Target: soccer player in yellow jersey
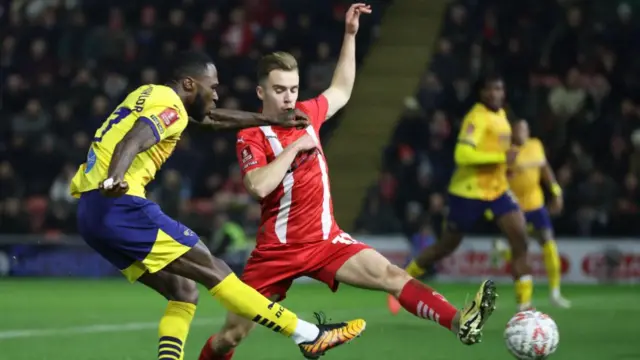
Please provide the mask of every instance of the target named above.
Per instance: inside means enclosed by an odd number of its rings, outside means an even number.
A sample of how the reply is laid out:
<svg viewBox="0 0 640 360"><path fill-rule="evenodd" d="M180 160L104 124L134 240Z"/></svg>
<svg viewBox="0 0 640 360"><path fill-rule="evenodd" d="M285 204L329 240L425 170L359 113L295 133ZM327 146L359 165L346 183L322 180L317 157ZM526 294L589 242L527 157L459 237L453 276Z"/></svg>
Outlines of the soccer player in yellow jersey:
<svg viewBox="0 0 640 360"><path fill-rule="evenodd" d="M306 126L309 120L301 113L283 115L278 118L270 118L260 114L229 110L216 109L218 77L214 64L204 53L191 52L179 55L171 75L171 81L166 85L143 85L128 96L95 133L87 158L71 181L72 196L79 197L78 212L78 225L80 234L89 245L122 271L130 282L137 281L157 291L169 301L166 311L159 324L159 341L158 360L183 360L184 346L198 299L197 282L206 287L211 295L230 311L292 338L306 357L316 358L328 350L353 339L364 330L364 321L358 320L359 327L342 324L322 324L317 326L301 319L280 305L267 299L238 279L224 262L212 256L193 231L164 214L158 205L145 198L145 187L154 177L157 171L172 153L181 134L190 121L216 129L225 128L242 128L265 125Z"/></svg>
<svg viewBox="0 0 640 360"><path fill-rule="evenodd" d="M513 124L513 143L519 146L519 152L515 162L508 170L509 185L524 213L528 227L543 249L543 257L548 277L551 295L551 303L559 307L568 308L572 304L562 296L560 291L561 273L561 263L554 237L553 229L549 214L545 207L543 190L541 186L541 180L548 186L552 196L549 200L549 210L553 213L559 213L562 209L562 189L556 181L553 171L547 161L542 143L537 138L530 138L530 131L526 121L522 119ZM494 244L494 251L508 261L511 261L511 252L507 245L500 240L496 240Z"/></svg>
<svg viewBox="0 0 640 360"><path fill-rule="evenodd" d="M439 260L453 253L462 241L464 233L469 232L488 209L495 213L496 223L509 240L513 253L512 269L516 287L517 300L520 308L530 307L533 286L530 268L526 256L527 251L526 232L524 217L509 189L506 172L508 164L514 163L516 153L512 147L511 130L503 105L505 94L503 82L500 77L487 77L480 80L480 102L474 105L465 117L459 135L454 155L456 168L449 186L449 212L446 219L446 225L440 238L435 244L427 248L411 262L407 268L407 272L417 278ZM397 306L391 297L389 301L390 310L394 313Z"/></svg>

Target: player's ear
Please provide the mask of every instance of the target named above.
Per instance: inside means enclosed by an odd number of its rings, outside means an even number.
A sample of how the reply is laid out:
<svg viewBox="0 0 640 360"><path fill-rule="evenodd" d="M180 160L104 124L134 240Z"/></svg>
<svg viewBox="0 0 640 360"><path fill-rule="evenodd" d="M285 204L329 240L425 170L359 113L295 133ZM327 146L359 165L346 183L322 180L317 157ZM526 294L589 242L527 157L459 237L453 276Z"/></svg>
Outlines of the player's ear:
<svg viewBox="0 0 640 360"><path fill-rule="evenodd" d="M258 97L260 100L264 100L264 88L262 86L258 85L257 87L256 85L256 93Z"/></svg>
<svg viewBox="0 0 640 360"><path fill-rule="evenodd" d="M193 78L188 77L183 80L182 85L185 91L190 92L192 92L196 90L196 86L195 82Z"/></svg>

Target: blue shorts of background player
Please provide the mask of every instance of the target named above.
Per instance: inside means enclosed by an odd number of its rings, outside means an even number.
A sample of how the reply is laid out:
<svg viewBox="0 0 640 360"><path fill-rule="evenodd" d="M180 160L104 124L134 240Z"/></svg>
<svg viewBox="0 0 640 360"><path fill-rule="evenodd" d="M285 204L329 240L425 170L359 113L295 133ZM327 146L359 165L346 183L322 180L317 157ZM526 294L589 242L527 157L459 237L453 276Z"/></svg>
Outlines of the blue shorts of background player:
<svg viewBox="0 0 640 360"><path fill-rule="evenodd" d="M530 232L536 232L544 230L548 230L552 229L552 224L548 210L544 206L537 209L529 211L525 211L524 214L527 225Z"/></svg>
<svg viewBox="0 0 640 360"><path fill-rule="evenodd" d="M511 193L507 191L494 200L484 200L465 198L450 194L448 198L449 210L446 220L447 227L452 230L463 233L471 231L478 221L489 214L494 218L498 218L505 214L515 211L519 211L519 205Z"/></svg>
<svg viewBox="0 0 640 360"><path fill-rule="evenodd" d="M83 193L80 198L78 206L78 227L80 234L88 245L120 270L130 282L134 282L146 272L154 273L162 269L187 252L198 243L199 237L186 226L164 214L158 205L141 197L126 195L116 198L105 197L96 190Z"/></svg>

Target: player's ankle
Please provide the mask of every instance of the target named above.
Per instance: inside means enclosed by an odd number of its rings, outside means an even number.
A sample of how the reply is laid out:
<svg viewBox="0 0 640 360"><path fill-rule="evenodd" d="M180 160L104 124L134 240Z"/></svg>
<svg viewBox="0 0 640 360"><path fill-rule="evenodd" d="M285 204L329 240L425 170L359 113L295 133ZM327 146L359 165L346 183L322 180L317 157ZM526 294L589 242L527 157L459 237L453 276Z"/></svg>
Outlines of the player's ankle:
<svg viewBox="0 0 640 360"><path fill-rule="evenodd" d="M455 334L458 334L460 330L460 323L461 315L461 311L458 311L453 318L452 323L451 321L451 326L450 330Z"/></svg>
<svg viewBox="0 0 640 360"><path fill-rule="evenodd" d="M292 333L291 337L297 345L298 344L315 341L319 335L320 331L318 327L311 323L305 321L299 318L296 327L293 334Z"/></svg>
<svg viewBox="0 0 640 360"><path fill-rule="evenodd" d="M551 289L551 296L555 298L561 297L561 295L560 288L558 287Z"/></svg>

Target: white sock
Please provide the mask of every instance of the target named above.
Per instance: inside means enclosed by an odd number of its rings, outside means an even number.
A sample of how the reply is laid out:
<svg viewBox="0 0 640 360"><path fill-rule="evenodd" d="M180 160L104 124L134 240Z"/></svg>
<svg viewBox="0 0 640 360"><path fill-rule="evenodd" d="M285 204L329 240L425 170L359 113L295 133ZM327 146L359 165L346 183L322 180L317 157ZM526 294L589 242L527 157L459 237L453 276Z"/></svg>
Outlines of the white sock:
<svg viewBox="0 0 640 360"><path fill-rule="evenodd" d="M559 298L561 295L560 288L553 288L551 291L551 296L554 298Z"/></svg>
<svg viewBox="0 0 640 360"><path fill-rule="evenodd" d="M320 332L319 328L315 325L311 323L305 321L299 318L295 330L291 337L297 345L306 342L310 342L316 340Z"/></svg>

